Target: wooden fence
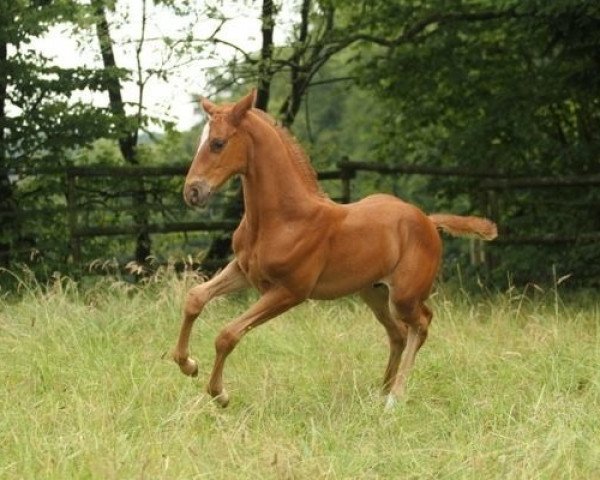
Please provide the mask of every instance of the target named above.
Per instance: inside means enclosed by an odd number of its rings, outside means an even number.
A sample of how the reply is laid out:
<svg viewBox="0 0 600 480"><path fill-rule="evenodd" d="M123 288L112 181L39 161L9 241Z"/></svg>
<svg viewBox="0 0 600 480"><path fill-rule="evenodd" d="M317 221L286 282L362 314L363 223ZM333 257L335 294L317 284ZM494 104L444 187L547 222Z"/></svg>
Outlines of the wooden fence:
<svg viewBox="0 0 600 480"><path fill-rule="evenodd" d="M88 238L119 235L137 235L142 229L149 234L160 234L178 232L213 232L233 230L238 222L226 219L180 220L149 222L142 226L130 222L124 223L93 225L81 221L81 198L87 193L80 191L79 184L85 179L98 178L111 179L115 182L126 178L146 180L162 177L178 179L182 185L188 166L176 166L136 167L98 166L73 166L61 168L40 168L33 171L24 170L7 172L15 178L30 175L60 176L64 179L66 204L63 210L67 216L69 247L73 263L77 264L82 261L82 243ZM394 177L412 175L436 176L471 179L476 182L480 200L477 213L497 219L499 215L498 198L506 191L522 189L538 189L572 187L587 188L600 186L600 175L551 177L531 177L458 168L410 165L400 165L392 166L367 162L360 162L343 159L334 170L318 172L319 181L338 181L340 194L336 200L346 204L353 200L353 183L361 172L371 172L377 175ZM575 233L549 233L534 235L501 235L497 241L498 245L517 244L564 244L576 242L600 242L600 232L590 231ZM478 245L473 245L472 260L481 262L484 258ZM146 207L132 206L132 209Z"/></svg>
<svg viewBox="0 0 600 480"><path fill-rule="evenodd" d="M529 189L540 189L574 187L592 188L600 186L600 175L547 177L535 177L524 175L520 176L513 173L504 173L480 171L460 168L407 165L391 166L373 163L343 160L338 165L344 193L343 197L345 201L351 199L351 180L355 178L358 172L375 172L381 175L418 175L481 179L476 188L480 191L481 203L479 207L479 213L497 221L500 215L497 200L498 194L506 190ZM551 233L540 235L504 235L499 237L496 242L502 244L554 244L580 242L600 242L600 231L592 232L579 232L570 234L560 233Z"/></svg>

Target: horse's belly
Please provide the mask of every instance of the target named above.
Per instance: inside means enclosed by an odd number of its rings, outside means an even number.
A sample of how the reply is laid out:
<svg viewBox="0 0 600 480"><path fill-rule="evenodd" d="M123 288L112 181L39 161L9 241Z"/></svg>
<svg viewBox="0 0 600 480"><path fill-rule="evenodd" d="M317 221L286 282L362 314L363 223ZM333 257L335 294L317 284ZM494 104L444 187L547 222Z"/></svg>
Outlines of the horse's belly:
<svg viewBox="0 0 600 480"><path fill-rule="evenodd" d="M397 238L392 229L388 228L373 229L372 224L370 228L359 228L347 231L333 239L326 264L310 296L316 299L330 299L354 293L385 279L393 270L398 260L400 246Z"/></svg>
<svg viewBox="0 0 600 480"><path fill-rule="evenodd" d="M340 279L319 280L309 295L309 298L320 300L331 300L358 292L375 283L376 283L377 279L372 279L370 280L364 277L353 276L355 277L338 278Z"/></svg>

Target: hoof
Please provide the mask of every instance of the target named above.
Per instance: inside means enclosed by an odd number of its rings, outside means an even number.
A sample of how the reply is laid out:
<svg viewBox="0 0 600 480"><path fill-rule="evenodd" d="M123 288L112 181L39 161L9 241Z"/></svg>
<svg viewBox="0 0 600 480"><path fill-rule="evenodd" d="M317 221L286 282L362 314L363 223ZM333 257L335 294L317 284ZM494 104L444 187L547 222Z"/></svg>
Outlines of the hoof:
<svg viewBox="0 0 600 480"><path fill-rule="evenodd" d="M398 401L394 395L390 393L386 397L385 405L384 410L387 412L389 412L394 411L398 403Z"/></svg>
<svg viewBox="0 0 600 480"><path fill-rule="evenodd" d="M185 361L186 362L180 363L178 361L179 367L182 373L188 376L195 377L198 375L198 365L196 361L188 357Z"/></svg>
<svg viewBox="0 0 600 480"><path fill-rule="evenodd" d="M213 399L220 407L224 408L228 406L229 402L229 396L226 390L224 389L219 393L215 394L209 390L209 394L213 397Z"/></svg>

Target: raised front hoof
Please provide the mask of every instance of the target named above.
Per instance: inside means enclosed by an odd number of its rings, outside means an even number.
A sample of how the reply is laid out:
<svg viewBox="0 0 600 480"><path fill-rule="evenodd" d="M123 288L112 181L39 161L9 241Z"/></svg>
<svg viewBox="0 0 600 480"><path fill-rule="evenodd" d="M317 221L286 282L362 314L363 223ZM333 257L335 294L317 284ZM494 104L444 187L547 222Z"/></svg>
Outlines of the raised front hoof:
<svg viewBox="0 0 600 480"><path fill-rule="evenodd" d="M185 361L181 362L177 360L175 360L178 364L181 372L187 376L196 377L198 374L198 365L196 361L188 357Z"/></svg>
<svg viewBox="0 0 600 480"><path fill-rule="evenodd" d="M228 406L229 402L229 396L226 390L224 389L219 393L214 392L210 390L210 388L209 387L208 392L216 403L221 407L224 408Z"/></svg>

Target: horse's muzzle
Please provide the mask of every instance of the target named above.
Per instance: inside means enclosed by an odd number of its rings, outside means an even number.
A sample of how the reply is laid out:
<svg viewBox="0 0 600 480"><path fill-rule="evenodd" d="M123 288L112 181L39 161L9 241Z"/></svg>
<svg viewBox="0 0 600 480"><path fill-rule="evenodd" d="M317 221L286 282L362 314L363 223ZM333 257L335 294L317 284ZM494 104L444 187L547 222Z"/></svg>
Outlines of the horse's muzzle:
<svg viewBox="0 0 600 480"><path fill-rule="evenodd" d="M205 206L209 199L212 193L212 190L210 186L207 182L201 180L199 181L195 181L191 183L184 186L184 199L187 204L192 207L201 207Z"/></svg>

